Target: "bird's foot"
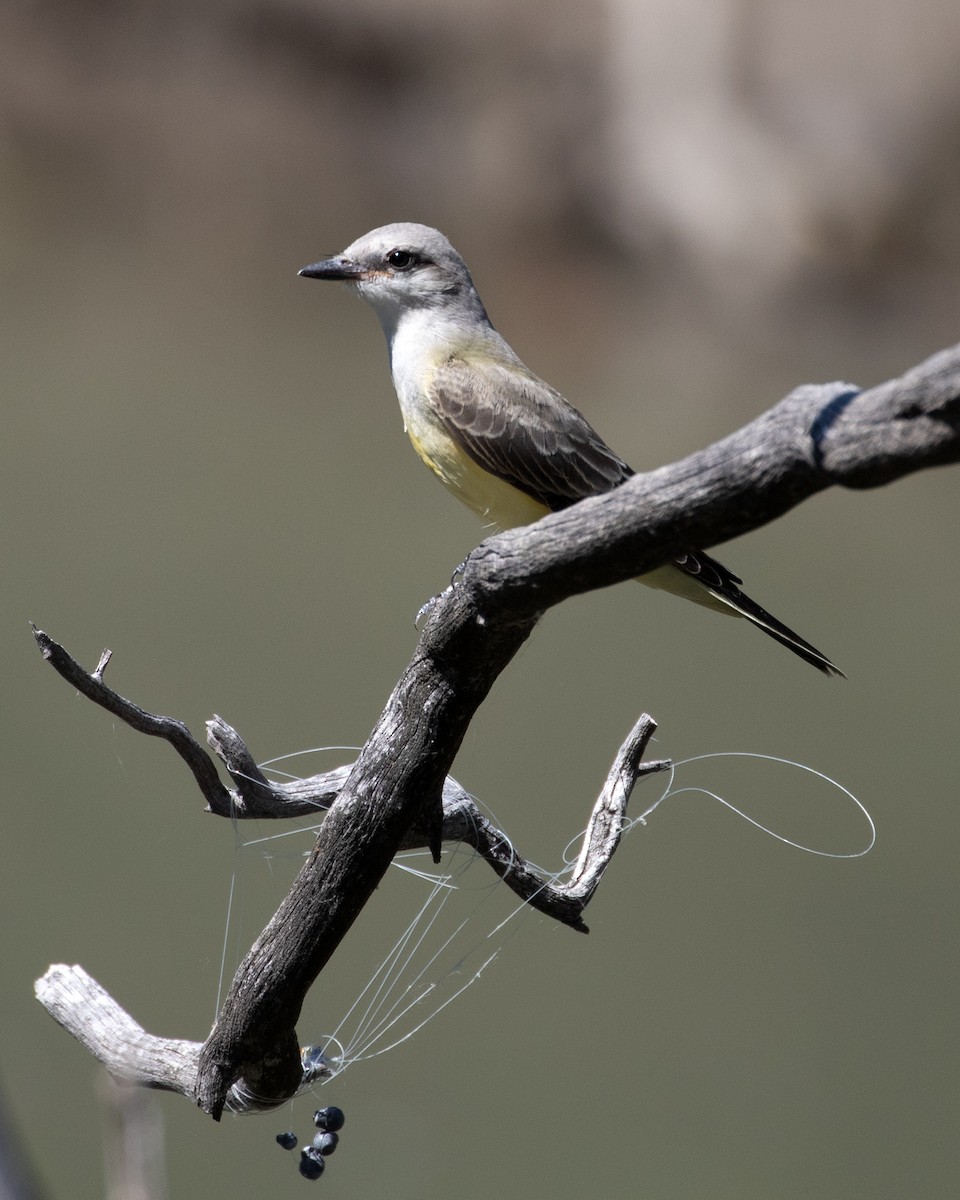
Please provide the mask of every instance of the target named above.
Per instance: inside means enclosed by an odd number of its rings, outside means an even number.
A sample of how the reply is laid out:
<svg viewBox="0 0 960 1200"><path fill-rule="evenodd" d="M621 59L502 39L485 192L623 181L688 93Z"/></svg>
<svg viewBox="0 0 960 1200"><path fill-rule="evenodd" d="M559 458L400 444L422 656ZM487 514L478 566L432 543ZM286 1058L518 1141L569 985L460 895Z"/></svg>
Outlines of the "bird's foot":
<svg viewBox="0 0 960 1200"><path fill-rule="evenodd" d="M437 603L442 597L444 593L439 593L429 598L420 608L415 615L414 624L415 628L419 631L422 623L429 615Z"/></svg>
<svg viewBox="0 0 960 1200"><path fill-rule="evenodd" d="M421 606L416 615L414 622L415 628L419 630L423 621L428 617L439 600L457 585L463 575L468 559L464 559L455 569L451 577L451 583L444 591L431 597Z"/></svg>

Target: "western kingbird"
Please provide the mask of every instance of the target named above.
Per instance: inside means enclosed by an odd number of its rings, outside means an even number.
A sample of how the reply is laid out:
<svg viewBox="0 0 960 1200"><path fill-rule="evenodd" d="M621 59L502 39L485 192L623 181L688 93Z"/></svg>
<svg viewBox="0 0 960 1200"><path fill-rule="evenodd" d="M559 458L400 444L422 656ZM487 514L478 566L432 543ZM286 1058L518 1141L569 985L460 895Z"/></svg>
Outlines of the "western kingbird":
<svg viewBox="0 0 960 1200"><path fill-rule="evenodd" d="M372 230L337 255L302 268L300 276L345 281L374 308L387 339L392 374L406 430L421 459L457 497L497 531L523 525L584 498L614 489L635 472L607 446L578 410L528 369L493 327L463 259L440 232L423 224L397 223ZM691 550L667 565L638 577L643 583L672 592L718 611L742 616L826 675L843 674L828 658L742 592L739 578L707 554Z"/></svg>

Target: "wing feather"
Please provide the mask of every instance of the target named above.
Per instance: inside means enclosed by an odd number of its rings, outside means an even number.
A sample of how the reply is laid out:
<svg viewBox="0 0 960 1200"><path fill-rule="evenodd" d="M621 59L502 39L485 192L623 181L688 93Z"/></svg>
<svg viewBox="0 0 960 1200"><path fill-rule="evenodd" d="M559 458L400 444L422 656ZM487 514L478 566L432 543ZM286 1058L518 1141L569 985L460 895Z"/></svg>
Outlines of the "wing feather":
<svg viewBox="0 0 960 1200"><path fill-rule="evenodd" d="M607 446L583 416L556 391L521 367L484 360L482 364L457 358L442 363L432 376L429 398L438 420L478 466L502 479L555 512L590 495L611 490L633 475L632 469Z"/></svg>

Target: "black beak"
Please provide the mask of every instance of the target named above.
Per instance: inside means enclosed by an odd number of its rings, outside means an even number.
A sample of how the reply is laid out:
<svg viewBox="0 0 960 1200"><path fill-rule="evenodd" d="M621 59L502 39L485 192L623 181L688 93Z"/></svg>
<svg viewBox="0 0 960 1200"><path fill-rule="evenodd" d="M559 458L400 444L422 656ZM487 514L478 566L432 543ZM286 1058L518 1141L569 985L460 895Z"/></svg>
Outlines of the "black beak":
<svg viewBox="0 0 960 1200"><path fill-rule="evenodd" d="M309 265L299 270L298 275L309 278L354 281L360 278L364 273L364 269L360 264L341 256L336 256Z"/></svg>

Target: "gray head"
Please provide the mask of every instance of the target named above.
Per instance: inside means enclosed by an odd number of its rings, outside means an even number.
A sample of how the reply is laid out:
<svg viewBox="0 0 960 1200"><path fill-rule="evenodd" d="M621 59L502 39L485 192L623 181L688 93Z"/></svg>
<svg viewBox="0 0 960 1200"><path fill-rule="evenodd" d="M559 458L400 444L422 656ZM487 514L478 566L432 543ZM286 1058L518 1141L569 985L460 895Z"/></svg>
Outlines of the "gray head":
<svg viewBox="0 0 960 1200"><path fill-rule="evenodd" d="M374 307L389 337L402 317L411 312L426 312L462 321L488 321L465 262L442 233L431 227L414 223L395 223L375 229L356 240L340 254L300 269L300 276L344 281L354 286L359 294Z"/></svg>

